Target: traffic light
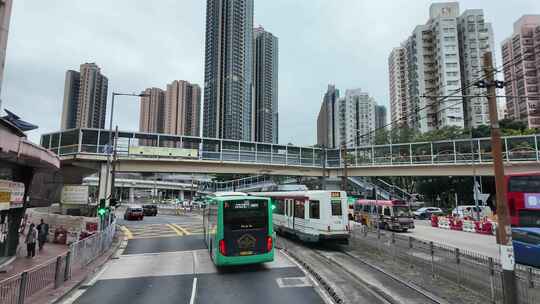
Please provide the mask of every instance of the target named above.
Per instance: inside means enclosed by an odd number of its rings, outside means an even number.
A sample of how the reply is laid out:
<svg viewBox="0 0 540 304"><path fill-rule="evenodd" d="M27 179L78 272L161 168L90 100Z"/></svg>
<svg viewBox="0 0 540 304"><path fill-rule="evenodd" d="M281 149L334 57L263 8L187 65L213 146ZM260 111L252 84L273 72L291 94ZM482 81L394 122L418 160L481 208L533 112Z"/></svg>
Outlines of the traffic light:
<svg viewBox="0 0 540 304"><path fill-rule="evenodd" d="M106 213L106 200L104 199L100 199L98 210L97 209L98 216L104 216Z"/></svg>

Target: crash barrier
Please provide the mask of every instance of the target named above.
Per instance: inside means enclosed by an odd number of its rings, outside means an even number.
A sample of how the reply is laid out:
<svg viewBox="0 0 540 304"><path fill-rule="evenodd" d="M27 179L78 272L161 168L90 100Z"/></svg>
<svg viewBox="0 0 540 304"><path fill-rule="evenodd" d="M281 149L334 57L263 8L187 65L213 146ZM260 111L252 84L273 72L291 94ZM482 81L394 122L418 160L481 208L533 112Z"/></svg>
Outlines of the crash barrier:
<svg viewBox="0 0 540 304"><path fill-rule="evenodd" d="M462 230L466 232L475 232L475 221L468 220L464 220L463 223Z"/></svg>
<svg viewBox="0 0 540 304"><path fill-rule="evenodd" d="M369 257L371 263L385 267L399 275L400 279L422 286L432 282L440 282L434 284L445 284L451 290L458 290L464 294L468 292L476 294L480 299L474 303L502 303L503 296L502 273L502 268L497 258L485 256L472 251L440 243L427 241L415 238L407 233L392 232L359 225L353 225L350 242L348 249L360 256ZM525 304L540 303L540 269L523 265L516 264L515 271L516 282L517 304Z"/></svg>
<svg viewBox="0 0 540 304"><path fill-rule="evenodd" d="M33 267L21 273L0 281L0 303L5 304L24 304L26 299L46 289L56 289L70 279L73 271L85 267L94 260L110 248L113 241L116 230L116 226L114 222L103 231L71 244L68 251L39 265Z"/></svg>
<svg viewBox="0 0 540 304"><path fill-rule="evenodd" d="M444 217L439 217L438 223L438 227L444 229L450 229L450 222L448 218Z"/></svg>
<svg viewBox="0 0 540 304"><path fill-rule="evenodd" d="M448 229L467 232L483 234L488 235L495 235L496 229L496 222L489 219L485 218L479 221L472 220L468 218L463 219L449 216L432 216L431 221L431 227L437 227L443 229Z"/></svg>

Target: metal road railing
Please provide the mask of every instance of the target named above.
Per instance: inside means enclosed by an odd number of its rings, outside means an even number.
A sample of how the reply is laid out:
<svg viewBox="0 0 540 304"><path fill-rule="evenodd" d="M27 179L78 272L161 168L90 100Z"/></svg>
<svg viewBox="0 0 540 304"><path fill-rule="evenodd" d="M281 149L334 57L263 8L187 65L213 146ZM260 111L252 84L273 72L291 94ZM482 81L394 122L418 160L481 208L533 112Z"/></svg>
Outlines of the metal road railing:
<svg viewBox="0 0 540 304"><path fill-rule="evenodd" d="M305 147L220 139L121 131L115 141L116 151L119 158L134 157L165 158L181 158L219 161L324 168L342 168L346 160L349 167L365 167L455 164L488 163L492 161L490 138L467 139L368 146L348 148L343 158L339 149L324 149L313 147ZM41 135L41 145L61 156L80 154L88 154L105 155L113 149L108 147L109 131L98 129L73 129ZM502 142L505 162L540 161L540 134L532 135L503 137ZM145 155L130 153L131 148L142 146L160 148L183 148L197 151L197 155L181 157L177 156L168 156L156 151L155 155Z"/></svg>
<svg viewBox="0 0 540 304"><path fill-rule="evenodd" d="M442 278L455 283L459 288L466 288L475 292L488 303L501 303L503 298L502 273L500 262L496 259L473 252L438 243L416 239L405 234L390 232L354 224L352 231L350 248L362 255L368 254L382 264L393 261L398 269L399 267L414 268L415 275L407 278L413 281L417 280L419 284L426 282L435 281ZM540 303L540 269L521 265L516 265L517 288L519 300L517 304L527 304ZM409 271L400 271L404 276Z"/></svg>
<svg viewBox="0 0 540 304"><path fill-rule="evenodd" d="M0 281L0 303L5 304L24 304L25 300L41 291L50 288L56 289L64 282L69 280L73 271L83 268L110 248L114 238L116 226L114 222L103 231L87 238L73 243L69 247L67 253L63 254L14 276Z"/></svg>

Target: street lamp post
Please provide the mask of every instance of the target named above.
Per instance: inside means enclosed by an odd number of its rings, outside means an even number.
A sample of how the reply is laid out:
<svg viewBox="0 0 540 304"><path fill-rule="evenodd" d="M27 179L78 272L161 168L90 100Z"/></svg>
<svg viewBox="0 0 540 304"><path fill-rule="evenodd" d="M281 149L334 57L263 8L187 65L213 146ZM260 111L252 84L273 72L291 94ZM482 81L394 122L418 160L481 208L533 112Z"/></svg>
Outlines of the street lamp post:
<svg viewBox="0 0 540 304"><path fill-rule="evenodd" d="M109 132L107 148L107 161L105 181L105 199L110 199L113 194L113 190L114 186L112 183L110 186L109 191L107 191L109 184L109 174L111 174L111 164L112 142L112 135L113 129L112 131L114 112L115 96L128 96L143 97L150 96L147 94L123 93L113 92L112 95L111 108L109 124ZM111 183L113 180L112 175L111 177Z"/></svg>

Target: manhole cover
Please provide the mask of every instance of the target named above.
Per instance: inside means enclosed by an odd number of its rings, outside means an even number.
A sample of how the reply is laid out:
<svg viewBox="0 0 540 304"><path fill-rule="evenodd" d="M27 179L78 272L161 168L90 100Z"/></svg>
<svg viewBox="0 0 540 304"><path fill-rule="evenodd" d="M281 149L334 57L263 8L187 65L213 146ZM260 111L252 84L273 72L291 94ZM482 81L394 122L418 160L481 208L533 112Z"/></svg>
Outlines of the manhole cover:
<svg viewBox="0 0 540 304"><path fill-rule="evenodd" d="M277 283L280 288L303 287L305 287L312 286L307 277L289 277L287 278L278 278L276 279Z"/></svg>

